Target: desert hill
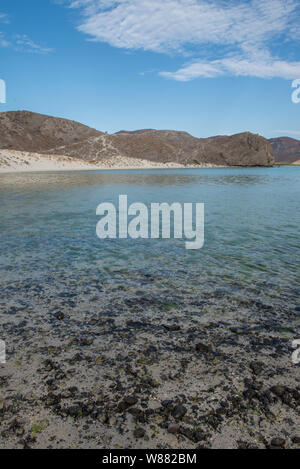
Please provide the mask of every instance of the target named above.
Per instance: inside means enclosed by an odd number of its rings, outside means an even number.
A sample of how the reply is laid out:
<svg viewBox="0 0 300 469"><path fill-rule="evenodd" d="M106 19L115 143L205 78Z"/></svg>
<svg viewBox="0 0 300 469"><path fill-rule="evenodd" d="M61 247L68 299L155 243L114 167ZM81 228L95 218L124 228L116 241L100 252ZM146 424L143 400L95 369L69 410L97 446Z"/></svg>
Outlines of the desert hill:
<svg viewBox="0 0 300 469"><path fill-rule="evenodd" d="M273 149L274 156L277 163L293 163L300 159L300 141L289 137L281 137L277 138L270 139L270 143Z"/></svg>
<svg viewBox="0 0 300 469"><path fill-rule="evenodd" d="M32 152L40 152L68 144L71 144L92 136L96 136L102 133L88 127L73 121L43 115L26 111L12 111L0 113L0 148L18 150Z"/></svg>
<svg viewBox="0 0 300 469"><path fill-rule="evenodd" d="M247 132L231 136L220 136L208 138L196 138L186 132L167 130L160 130L148 129L133 131L121 131L111 135L96 130L76 122L65 119L51 117L26 111L14 111L10 112L0 113L0 149L16 150L30 152L62 155L84 160L88 162L97 163L104 159L120 157L142 159L159 163L175 163L184 165L195 164L209 164L229 166L271 166L274 162L272 148L268 141L260 136Z"/></svg>

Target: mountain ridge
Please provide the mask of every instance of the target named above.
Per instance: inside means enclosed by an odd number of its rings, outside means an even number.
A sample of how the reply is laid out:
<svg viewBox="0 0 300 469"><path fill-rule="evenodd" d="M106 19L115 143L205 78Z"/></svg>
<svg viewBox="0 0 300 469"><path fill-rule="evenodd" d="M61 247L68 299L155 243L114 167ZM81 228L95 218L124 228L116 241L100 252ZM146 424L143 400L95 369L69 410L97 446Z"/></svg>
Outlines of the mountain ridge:
<svg viewBox="0 0 300 469"><path fill-rule="evenodd" d="M71 120L49 116L28 111L8 111L0 114L0 148L4 149L53 154L58 154L81 159L90 162L100 162L103 158L126 157L139 158L154 162L168 163L173 162L185 165L194 164L209 164L229 166L272 166L275 162L271 145L265 138L249 132L245 132L230 136L219 136L207 138L197 138L185 131L145 129L133 131L122 130L113 134L102 132Z"/></svg>
<svg viewBox="0 0 300 469"><path fill-rule="evenodd" d="M300 159L300 140L295 139L288 137L284 136L282 137L274 138L269 140L272 147L276 162L279 163L289 163L287 164L293 163Z"/></svg>

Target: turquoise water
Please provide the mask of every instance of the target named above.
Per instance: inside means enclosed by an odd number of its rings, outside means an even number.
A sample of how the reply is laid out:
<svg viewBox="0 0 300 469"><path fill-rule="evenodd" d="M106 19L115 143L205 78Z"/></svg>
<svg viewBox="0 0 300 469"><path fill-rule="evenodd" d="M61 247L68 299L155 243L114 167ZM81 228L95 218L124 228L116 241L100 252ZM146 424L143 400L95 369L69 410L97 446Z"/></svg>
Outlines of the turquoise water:
<svg viewBox="0 0 300 469"><path fill-rule="evenodd" d="M161 170L153 170L0 174L1 217L0 222L0 252L2 303L44 306L46 312L57 295L65 296L71 307L79 309L106 285L110 286L109 296L102 295L99 300L102 310L116 315L124 299L134 298L138 306L138 295L142 291L152 295L154 308L156 291L164 287L167 297L176 302L178 307L196 311L198 301L210 297L210 305L221 314L227 314L232 308L242 306L251 310L244 301L259 301L263 304L285 310L299 305L300 283L300 209L300 167L282 167L280 168ZM187 251L183 240L98 240L95 230L97 222L96 207L103 201L117 202L119 194L127 194L129 203L136 202L205 202L205 245L200 251ZM181 292L181 297L176 299L177 290Z"/></svg>

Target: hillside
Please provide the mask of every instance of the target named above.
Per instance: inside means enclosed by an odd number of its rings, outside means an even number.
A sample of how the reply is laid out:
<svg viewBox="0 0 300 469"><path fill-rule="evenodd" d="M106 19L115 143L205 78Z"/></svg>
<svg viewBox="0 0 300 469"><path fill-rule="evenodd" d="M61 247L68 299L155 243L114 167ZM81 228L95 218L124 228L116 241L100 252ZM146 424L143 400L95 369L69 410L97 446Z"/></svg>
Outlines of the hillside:
<svg viewBox="0 0 300 469"><path fill-rule="evenodd" d="M119 157L144 159L152 162L163 163L171 162L183 165L194 164L209 164L231 166L271 166L274 162L272 148L267 140L262 137L247 132L231 136L219 136L206 139L197 138L185 132L147 129L130 132L122 131L111 135L95 130L73 121L33 113L26 111L0 113L0 149L6 149L40 153L55 154L73 157L94 163L100 162L104 159Z"/></svg>
<svg viewBox="0 0 300 469"><path fill-rule="evenodd" d="M270 143L272 147L276 163L293 163L300 159L300 141L292 138L286 137L281 137L277 138L270 139Z"/></svg>
<svg viewBox="0 0 300 469"><path fill-rule="evenodd" d="M57 118L26 111L12 111L8 112L0 113L0 148L18 150L32 152L43 152L51 149L81 141L89 137L96 136L102 133L76 122L65 119Z"/></svg>

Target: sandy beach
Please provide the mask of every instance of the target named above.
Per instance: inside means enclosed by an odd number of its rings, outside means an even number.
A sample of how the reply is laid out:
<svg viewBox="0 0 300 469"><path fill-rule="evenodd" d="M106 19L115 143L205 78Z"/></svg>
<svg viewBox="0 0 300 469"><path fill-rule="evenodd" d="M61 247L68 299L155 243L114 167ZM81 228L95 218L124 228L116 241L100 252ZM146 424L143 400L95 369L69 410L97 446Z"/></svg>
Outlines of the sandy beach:
<svg viewBox="0 0 300 469"><path fill-rule="evenodd" d="M219 167L211 164L195 165L186 165L186 166L171 162L167 163L158 163L143 159L131 158L120 156L116 156L109 158L102 159L101 162L93 163L76 158L63 155L51 155L11 150L0 150L0 173L23 172L56 171L96 170L127 169L144 169L185 168L206 168Z"/></svg>

